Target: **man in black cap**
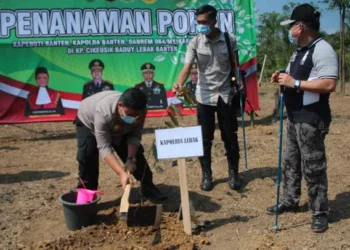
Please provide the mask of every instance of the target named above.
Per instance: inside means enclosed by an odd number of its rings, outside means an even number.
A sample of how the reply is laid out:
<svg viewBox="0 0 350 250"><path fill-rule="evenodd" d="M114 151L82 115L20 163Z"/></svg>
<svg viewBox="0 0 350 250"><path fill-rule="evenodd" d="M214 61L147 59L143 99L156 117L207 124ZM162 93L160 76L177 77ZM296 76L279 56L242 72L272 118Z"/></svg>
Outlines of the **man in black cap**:
<svg viewBox="0 0 350 250"><path fill-rule="evenodd" d="M147 109L149 110L166 109L168 105L167 102L166 92L163 84L154 81L154 76L155 66L151 63L146 63L141 66L142 75L144 79L144 81L140 83L135 85L135 87L141 90L146 94L148 98Z"/></svg>
<svg viewBox="0 0 350 250"><path fill-rule="evenodd" d="M101 60L97 59L93 59L89 64L89 68L91 72L91 74L93 78L92 80L84 84L83 91L83 99L92 95L99 92L107 90L114 90L113 86L110 82L102 80L102 73L104 68L104 64Z"/></svg>
<svg viewBox="0 0 350 250"><path fill-rule="evenodd" d="M279 213L297 210L301 193L301 181L303 174L306 181L308 190L309 204L313 214L311 229L315 232L325 232L328 227L328 199L327 195L328 187L326 154L324 141L331 122L331 112L329 102L330 93L335 91L338 77L338 62L336 53L333 49L320 35L320 13L308 4L303 4L296 7L293 11L290 20L283 21L280 25L289 25L289 41L297 47L290 60L285 74L275 70L271 78L271 82L277 82L284 90L284 96L288 117L286 146L284 154L283 185L283 197L278 209ZM268 212L272 214L276 213L276 206L267 207Z"/></svg>

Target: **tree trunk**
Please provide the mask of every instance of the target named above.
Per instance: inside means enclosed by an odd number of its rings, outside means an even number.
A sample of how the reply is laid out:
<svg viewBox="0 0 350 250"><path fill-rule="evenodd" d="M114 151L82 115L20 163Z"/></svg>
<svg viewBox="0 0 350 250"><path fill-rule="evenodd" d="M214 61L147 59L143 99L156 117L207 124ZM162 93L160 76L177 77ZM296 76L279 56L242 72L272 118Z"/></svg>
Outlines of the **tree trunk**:
<svg viewBox="0 0 350 250"><path fill-rule="evenodd" d="M342 74L341 74L342 92L340 93L345 94L345 58L345 24L346 8L344 5L342 11L342 17L341 15L342 21L342 39L341 44L342 42L341 59L341 70Z"/></svg>
<svg viewBox="0 0 350 250"><path fill-rule="evenodd" d="M343 88L344 88L342 79L343 77L344 71L342 70L342 66L343 56L342 56L344 48L343 49L344 32L343 34L344 28L344 23L342 17L342 8L343 7L339 6L339 10L340 26L340 30L339 34L340 36L340 44L339 61L339 70L340 78L339 76L340 86L340 93L343 93Z"/></svg>

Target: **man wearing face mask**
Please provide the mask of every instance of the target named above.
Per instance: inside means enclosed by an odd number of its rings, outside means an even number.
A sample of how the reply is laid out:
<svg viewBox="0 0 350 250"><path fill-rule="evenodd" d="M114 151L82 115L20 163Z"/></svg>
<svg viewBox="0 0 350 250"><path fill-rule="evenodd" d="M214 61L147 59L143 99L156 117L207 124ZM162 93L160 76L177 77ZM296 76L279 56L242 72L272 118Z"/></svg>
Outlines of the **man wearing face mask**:
<svg viewBox="0 0 350 250"><path fill-rule="evenodd" d="M192 39L189 44L186 53L185 64L176 82L173 87L174 92L181 93L183 86L191 71L193 63L197 60L198 70L198 81L196 89L197 111L197 115L198 123L202 128L204 152L204 156L199 158L202 170L202 178L201 189L205 191L210 191L213 187L211 163L211 151L215 128L215 113L217 114L221 137L224 143L228 165L229 179L228 183L230 188L236 190L240 189L240 182L238 170L239 164L239 148L237 136L237 130L238 126L235 114L235 106L228 103L228 99L231 87L231 68L229 58L229 53L225 39L225 35L215 26L217 22L217 12L215 8L209 5L203 5L196 10L197 30L199 34ZM229 35L230 45L233 52L236 47L236 41L234 37Z"/></svg>
<svg viewBox="0 0 350 250"><path fill-rule="evenodd" d="M77 159L79 163L79 175L88 189L96 190L98 187L99 165L99 154L108 166L119 175L120 181L123 188L130 181L127 170L135 176L135 178L141 182L141 192L144 197L154 202L159 202L165 199L165 196L160 193L153 183L152 178L152 173L144 156L144 150L141 144L142 131L146 115L147 97L141 90L131 88L121 94L115 91L104 91L93 95L83 100L80 105L77 116L76 122L76 126L78 146ZM115 152L125 164L126 169L121 168L115 156ZM80 182L77 187L82 187Z"/></svg>
<svg viewBox="0 0 350 250"><path fill-rule="evenodd" d="M279 213L294 211L298 208L301 192L301 182L303 174L306 181L308 190L309 204L313 214L311 229L315 232L324 232L328 227L328 199L327 194L328 188L326 155L324 141L331 122L331 112L329 102L330 93L335 91L338 74L338 62L336 53L333 49L320 35L320 13L307 3L298 6L293 10L290 20L284 21L280 25L289 25L289 38L291 43L295 44L297 48L291 58L287 68L287 73L280 73L276 71L271 78L271 82L277 82L284 90L285 101L288 117L286 145L284 156L283 183L283 196L279 208ZM276 213L276 206L267 207L268 212L272 214Z"/></svg>

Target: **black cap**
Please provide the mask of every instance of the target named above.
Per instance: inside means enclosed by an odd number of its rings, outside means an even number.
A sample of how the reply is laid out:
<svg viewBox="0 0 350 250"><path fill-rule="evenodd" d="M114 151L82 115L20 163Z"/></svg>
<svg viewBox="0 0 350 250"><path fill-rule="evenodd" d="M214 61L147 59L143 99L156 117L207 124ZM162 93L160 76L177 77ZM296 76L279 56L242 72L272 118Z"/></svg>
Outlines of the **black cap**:
<svg viewBox="0 0 350 250"><path fill-rule="evenodd" d="M296 7L295 7L291 15L291 18L280 23L280 25L286 25L291 24L295 22L300 21L307 23L319 22L320 16L320 12L319 12L313 7L309 4L302 4Z"/></svg>
<svg viewBox="0 0 350 250"><path fill-rule="evenodd" d="M35 73L35 77L39 76L37 75L40 74L47 74L48 76L48 70L44 67L37 67Z"/></svg>
<svg viewBox="0 0 350 250"><path fill-rule="evenodd" d="M93 60L89 63L89 67L90 71L92 69L102 69L103 71L104 67L104 63L99 59L95 59Z"/></svg>
<svg viewBox="0 0 350 250"><path fill-rule="evenodd" d="M142 70L140 71L147 72L153 72L155 70L155 66L151 63L147 62L148 63L143 64L140 69Z"/></svg>

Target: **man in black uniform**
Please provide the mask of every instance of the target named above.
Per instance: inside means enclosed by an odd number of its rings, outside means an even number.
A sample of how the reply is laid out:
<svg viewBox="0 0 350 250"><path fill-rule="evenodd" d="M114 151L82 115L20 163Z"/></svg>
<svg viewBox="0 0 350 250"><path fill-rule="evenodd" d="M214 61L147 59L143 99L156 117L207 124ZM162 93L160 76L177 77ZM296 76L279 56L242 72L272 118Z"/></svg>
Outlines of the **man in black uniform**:
<svg viewBox="0 0 350 250"><path fill-rule="evenodd" d="M153 80L155 67L153 64L149 63L144 63L141 67L142 74L144 79L144 81L140 83L135 85L135 87L141 90L146 94L148 98L147 109L150 110L162 109L166 109L168 105L167 102L166 92L163 84L157 82Z"/></svg>
<svg viewBox="0 0 350 250"><path fill-rule="evenodd" d="M92 95L99 92L107 90L114 90L113 86L110 82L102 80L102 73L104 68L104 64L101 60L97 59L93 59L89 64L89 69L91 70L91 74L93 78L92 80L84 84L83 91L83 99Z"/></svg>
<svg viewBox="0 0 350 250"><path fill-rule="evenodd" d="M198 67L196 63L193 63L191 67L190 75L191 77L191 81L187 82L185 85L188 87L192 94L195 94L197 84L198 80Z"/></svg>

